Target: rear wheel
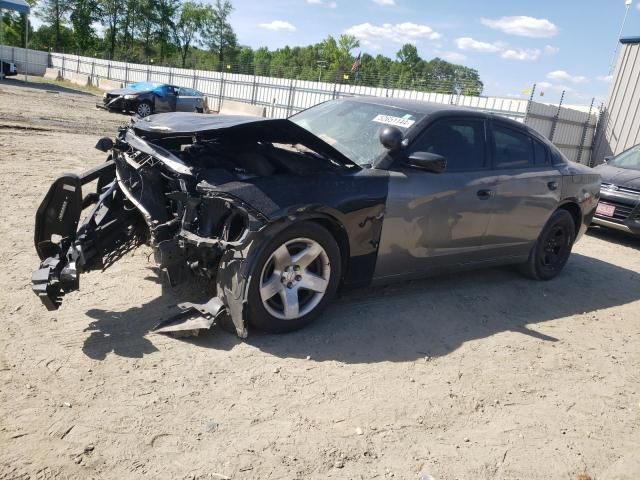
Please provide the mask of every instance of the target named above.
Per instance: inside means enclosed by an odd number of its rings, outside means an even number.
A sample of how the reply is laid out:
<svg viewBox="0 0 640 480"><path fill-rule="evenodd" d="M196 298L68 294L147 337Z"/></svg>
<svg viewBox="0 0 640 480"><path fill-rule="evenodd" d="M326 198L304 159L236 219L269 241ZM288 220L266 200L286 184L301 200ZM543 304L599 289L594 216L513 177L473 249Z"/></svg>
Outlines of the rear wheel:
<svg viewBox="0 0 640 480"><path fill-rule="evenodd" d="M289 332L302 328L314 320L325 306L335 296L341 273L341 258L339 248L335 240L327 230L313 222L303 222L288 229L273 238L259 255L249 288L249 323L259 330L275 333Z"/></svg>
<svg viewBox="0 0 640 480"><path fill-rule="evenodd" d="M565 210L557 210L551 217L543 229L530 254L528 262L523 267L523 272L526 276L538 280L550 280L556 277L562 270L566 264L570 256L575 239L575 227L573 219L570 213Z"/></svg>
<svg viewBox="0 0 640 480"><path fill-rule="evenodd" d="M136 108L136 112L139 117L144 117L148 116L152 114L153 110L151 103L148 101L143 101L139 103L138 104Z"/></svg>

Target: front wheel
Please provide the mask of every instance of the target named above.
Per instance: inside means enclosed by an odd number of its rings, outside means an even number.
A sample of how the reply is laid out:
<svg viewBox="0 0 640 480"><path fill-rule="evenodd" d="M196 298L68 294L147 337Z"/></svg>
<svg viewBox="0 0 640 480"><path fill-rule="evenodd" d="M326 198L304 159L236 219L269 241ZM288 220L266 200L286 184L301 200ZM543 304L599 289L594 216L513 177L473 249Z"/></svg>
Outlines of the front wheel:
<svg viewBox="0 0 640 480"><path fill-rule="evenodd" d="M137 115L142 118L146 117L152 114L153 110L151 103L148 101L143 101L137 104L136 111Z"/></svg>
<svg viewBox="0 0 640 480"><path fill-rule="evenodd" d="M272 239L260 253L253 272L248 294L249 312L249 324L260 330L273 333L290 332L301 328L312 322L326 305L335 295L341 274L341 257L339 248L333 236L323 227L312 222L303 222L286 230Z"/></svg>
<svg viewBox="0 0 640 480"><path fill-rule="evenodd" d="M555 278L562 270L568 261L576 236L574 221L570 213L565 210L557 210L551 217L543 229L531 252L527 263L522 268L524 274L533 279L546 281Z"/></svg>

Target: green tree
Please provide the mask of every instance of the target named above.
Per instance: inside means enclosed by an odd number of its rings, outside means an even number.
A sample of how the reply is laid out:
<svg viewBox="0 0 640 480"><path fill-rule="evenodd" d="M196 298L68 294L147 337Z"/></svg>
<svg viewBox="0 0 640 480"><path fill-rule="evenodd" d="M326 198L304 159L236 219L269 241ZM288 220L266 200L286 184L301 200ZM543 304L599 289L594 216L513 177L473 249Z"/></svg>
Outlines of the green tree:
<svg viewBox="0 0 640 480"><path fill-rule="evenodd" d="M101 14L101 20L106 29L109 47L109 58L114 59L118 29L120 24L121 18L124 12L125 3L124 5L121 0L100 0L99 6Z"/></svg>
<svg viewBox="0 0 640 480"><path fill-rule="evenodd" d="M94 23L99 20L98 4L97 0L72 0L71 5L71 13L70 18L73 29L74 37L76 46L81 53L86 53L89 48L93 45L95 38L95 32L93 26Z"/></svg>
<svg viewBox="0 0 640 480"><path fill-rule="evenodd" d="M160 20L159 3L155 0L139 0L139 12L140 16L138 28L142 43L143 53L147 59L151 54L151 44L153 37L155 31L160 28Z"/></svg>
<svg viewBox="0 0 640 480"><path fill-rule="evenodd" d="M62 45L61 38L61 29L65 24L71 11L72 4L71 0L41 0L41 1L36 10L36 16L44 22L45 24L53 27L54 37L54 46L57 52L59 51Z"/></svg>
<svg viewBox="0 0 640 480"><path fill-rule="evenodd" d="M171 40L171 33L175 27L174 23L177 12L180 6L179 2L171 0L157 0L157 13L158 17L157 34L160 49L159 53L161 62L164 63Z"/></svg>
<svg viewBox="0 0 640 480"><path fill-rule="evenodd" d="M397 51L396 57L400 62L404 66L410 69L417 65L421 60L416 47L412 44L404 44L398 52Z"/></svg>
<svg viewBox="0 0 640 480"><path fill-rule="evenodd" d="M174 37L180 51L182 64L183 69L186 65L186 60L190 47L201 42L200 36L211 14L210 7L203 4L191 1L187 1L182 6L175 22Z"/></svg>
<svg viewBox="0 0 640 480"><path fill-rule="evenodd" d="M229 21L229 17L233 10L233 6L229 0L217 0L210 10L210 14L207 18L206 33L206 41L211 51L217 54L218 62L221 69L224 64L224 53L237 47L237 38Z"/></svg>

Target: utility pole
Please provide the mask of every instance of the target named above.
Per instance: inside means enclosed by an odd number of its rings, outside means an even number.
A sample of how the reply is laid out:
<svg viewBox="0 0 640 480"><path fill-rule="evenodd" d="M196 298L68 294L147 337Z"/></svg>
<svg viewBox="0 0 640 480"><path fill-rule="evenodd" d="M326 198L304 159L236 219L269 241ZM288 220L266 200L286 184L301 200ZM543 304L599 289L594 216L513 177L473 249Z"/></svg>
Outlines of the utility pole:
<svg viewBox="0 0 640 480"><path fill-rule="evenodd" d="M321 82L322 69L327 65L327 62L323 60L318 60L317 63L319 69L319 73L318 82Z"/></svg>
<svg viewBox="0 0 640 480"><path fill-rule="evenodd" d="M619 51L619 45L626 23L629 11L632 4L632 0L625 0L625 13L621 27L620 31L616 40L616 45L610 65L609 72L608 74L611 75L612 74L616 64L618 49Z"/></svg>

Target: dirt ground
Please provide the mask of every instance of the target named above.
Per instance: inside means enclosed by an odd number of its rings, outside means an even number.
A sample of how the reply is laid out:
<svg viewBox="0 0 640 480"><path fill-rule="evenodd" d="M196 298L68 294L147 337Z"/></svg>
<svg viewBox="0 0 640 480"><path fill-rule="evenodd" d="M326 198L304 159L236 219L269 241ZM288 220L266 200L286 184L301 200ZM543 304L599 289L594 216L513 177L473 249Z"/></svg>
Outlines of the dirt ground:
<svg viewBox="0 0 640 480"><path fill-rule="evenodd" d="M92 148L100 136L111 135L128 117L95 110L96 96L49 85L26 87L18 81L0 82L0 417L0 479L127 479L131 478L202 479L554 479L636 479L640 477L640 242L616 233L595 230L580 241L563 275L550 283L526 281L512 269L496 269L353 292L340 297L312 327L286 336L251 334L245 342L219 328L197 338L179 340L149 332L179 301L205 299L204 287L194 282L171 289L157 279L147 247L138 249L105 272L81 276L81 291L68 296L59 312L47 312L30 290L30 274L39 264L33 245L34 214L51 181L62 171L79 171L104 161L104 154Z"/></svg>

